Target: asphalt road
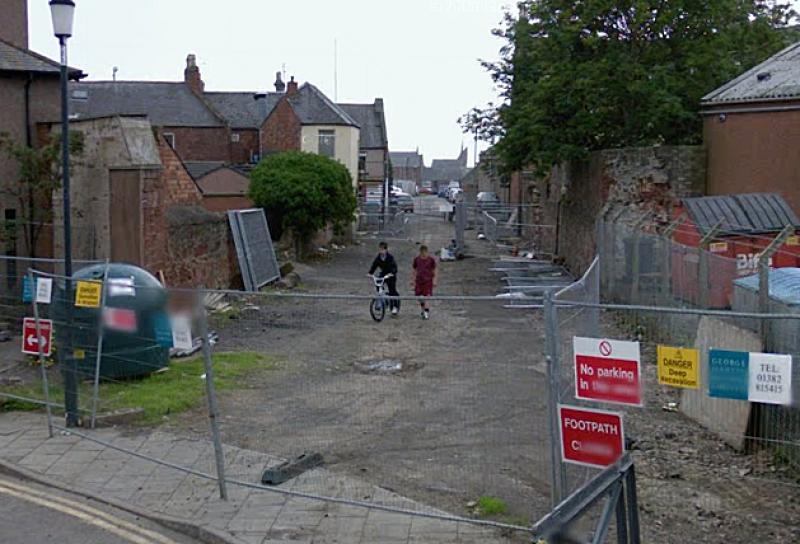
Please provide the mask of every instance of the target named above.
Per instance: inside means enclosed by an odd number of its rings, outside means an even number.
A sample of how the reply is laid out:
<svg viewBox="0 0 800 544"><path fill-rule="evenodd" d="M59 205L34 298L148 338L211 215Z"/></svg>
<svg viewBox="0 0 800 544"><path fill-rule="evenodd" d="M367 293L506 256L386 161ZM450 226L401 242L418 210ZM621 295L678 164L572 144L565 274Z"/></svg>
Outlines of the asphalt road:
<svg viewBox="0 0 800 544"><path fill-rule="evenodd" d="M0 475L0 542L12 542L16 544L43 544L47 543L72 544L186 544L197 541L168 530L128 513L109 508L79 496L61 492L8 476Z"/></svg>

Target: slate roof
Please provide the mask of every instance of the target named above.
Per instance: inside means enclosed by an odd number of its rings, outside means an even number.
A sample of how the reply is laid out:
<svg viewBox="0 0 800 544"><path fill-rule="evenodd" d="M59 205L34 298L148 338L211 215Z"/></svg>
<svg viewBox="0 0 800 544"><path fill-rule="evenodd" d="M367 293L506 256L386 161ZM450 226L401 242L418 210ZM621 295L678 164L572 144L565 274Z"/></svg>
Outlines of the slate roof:
<svg viewBox="0 0 800 544"><path fill-rule="evenodd" d="M184 166L191 177L195 180L197 180L210 173L224 166L226 164L222 161L184 161Z"/></svg>
<svg viewBox="0 0 800 544"><path fill-rule="evenodd" d="M205 92L204 97L217 111L221 115L225 118L232 128L245 128L258 129L277 104L284 93L262 93L263 98L256 100L256 93L250 92ZM264 100L263 106L259 100Z"/></svg>
<svg viewBox="0 0 800 544"><path fill-rule="evenodd" d="M800 42L796 42L745 73L706 95L702 99L702 104L709 106L725 103L770 101L800 98Z"/></svg>
<svg viewBox="0 0 800 544"><path fill-rule="evenodd" d="M419 168L424 167L423 156L416 152L390 152L390 158L393 167L404 168Z"/></svg>
<svg viewBox="0 0 800 544"><path fill-rule="evenodd" d="M96 82L73 82L70 87L70 111L80 118L93 118L111 115L146 115L153 125L164 127L216 127L223 126L222 121L189 88L184 82L100 81Z"/></svg>
<svg viewBox="0 0 800 544"><path fill-rule="evenodd" d="M462 160L458 159L434 159L430 168L425 168L423 175L423 181L459 181L471 170L465 166Z"/></svg>
<svg viewBox="0 0 800 544"><path fill-rule="evenodd" d="M44 73L56 76L60 75L60 64L57 62L29 50L19 48L5 41L0 40L0 71ZM79 69L70 68L70 77L76 79L85 76Z"/></svg>
<svg viewBox="0 0 800 544"><path fill-rule="evenodd" d="M359 124L338 105L332 101L311 83L306 83L299 88L297 93L287 98L290 104L294 110L302 125L336 125L353 126L359 128Z"/></svg>
<svg viewBox="0 0 800 544"><path fill-rule="evenodd" d="M800 220L781 196L775 193L744 194L688 198L683 201L689 215L701 233L706 235L721 220L720 229L729 234L735 233L748 234L778 232L788 225L800 227Z"/></svg>
<svg viewBox="0 0 800 544"><path fill-rule="evenodd" d="M356 121L360 128L360 140L359 147L362 149L384 149L388 147L388 139L382 99L376 99L375 103L371 104L339 104L340 107L352 118Z"/></svg>

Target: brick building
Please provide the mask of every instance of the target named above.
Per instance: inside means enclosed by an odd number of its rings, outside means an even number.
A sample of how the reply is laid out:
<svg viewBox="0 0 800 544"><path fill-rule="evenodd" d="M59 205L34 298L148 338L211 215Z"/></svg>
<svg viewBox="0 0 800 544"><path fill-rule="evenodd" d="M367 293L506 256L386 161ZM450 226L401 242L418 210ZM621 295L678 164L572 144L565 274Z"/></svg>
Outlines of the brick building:
<svg viewBox="0 0 800 544"><path fill-rule="evenodd" d="M16 144L36 147L40 145L36 127L38 122L59 120L60 114L60 64L28 49L27 0L4 0L0 9L0 108L0 133L5 133ZM4 153L0 153L0 204L3 221L23 222L31 216L30 202L22 202L9 193L18 192L14 187L19 181L19 164ZM32 249L28 247L33 225L25 225L25 230L2 241L2 253L14 255L31 255L46 252L40 239L38 248ZM70 78L77 79L85 76L79 69L69 69ZM49 203L33 203L34 205L49 210ZM38 222L49 222L49 218L38 215ZM48 236L52 233L41 233Z"/></svg>
<svg viewBox="0 0 800 544"><path fill-rule="evenodd" d="M454 181L460 182L469 172L468 163L468 152L463 146L457 159L434 159L431 164L431 167L425 168L423 172L423 181L431 183L433 187L446 186L449 182Z"/></svg>
<svg viewBox="0 0 800 544"><path fill-rule="evenodd" d="M704 142L708 152L707 195L746 193L755 191L779 193L796 212L800 213L800 159L797 150L800 139L800 41L705 96L701 105L704 122Z"/></svg>
<svg viewBox="0 0 800 544"><path fill-rule="evenodd" d="M389 176L389 150L387 129L385 119L383 98L376 98L373 104L338 104L352 118L357 122L360 128L358 170L359 194L365 195L368 188L380 187Z"/></svg>
<svg viewBox="0 0 800 544"><path fill-rule="evenodd" d="M415 182L418 186L423 180L423 173L425 169L424 160L423 156L417 151L411 152L390 152L390 159L393 179L398 180L406 180Z"/></svg>
<svg viewBox="0 0 800 544"><path fill-rule="evenodd" d="M109 116L70 122L70 130L84 134L85 156L73 170L71 197L73 208L73 252L78 256L135 264L163 277L170 286L221 288L228 287L235 283L237 260L231 258L230 233L225 215L210 213L203 206L203 195L161 129L154 128L145 116ZM55 194L53 204L56 224L62 221L60 194ZM62 239L55 237L55 256L63 255Z"/></svg>

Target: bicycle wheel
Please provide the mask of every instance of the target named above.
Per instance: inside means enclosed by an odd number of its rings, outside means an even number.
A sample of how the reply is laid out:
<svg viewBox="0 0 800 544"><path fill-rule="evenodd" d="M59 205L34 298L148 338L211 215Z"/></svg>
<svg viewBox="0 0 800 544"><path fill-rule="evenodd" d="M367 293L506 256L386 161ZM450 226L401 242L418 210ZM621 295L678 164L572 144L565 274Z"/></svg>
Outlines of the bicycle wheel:
<svg viewBox="0 0 800 544"><path fill-rule="evenodd" d="M386 310L384 301L380 298L373 298L370 304L370 314L374 321L379 322L383 320L385 316L385 310Z"/></svg>

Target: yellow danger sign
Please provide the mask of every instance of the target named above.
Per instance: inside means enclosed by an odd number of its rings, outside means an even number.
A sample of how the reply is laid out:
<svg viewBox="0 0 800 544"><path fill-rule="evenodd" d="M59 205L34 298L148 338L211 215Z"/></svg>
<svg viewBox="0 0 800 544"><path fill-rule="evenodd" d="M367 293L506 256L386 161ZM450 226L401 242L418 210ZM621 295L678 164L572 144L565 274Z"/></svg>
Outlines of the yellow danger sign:
<svg viewBox="0 0 800 544"><path fill-rule="evenodd" d="M99 308L101 299L102 283L93 281L78 281L76 285L75 304L76 307L94 308Z"/></svg>
<svg viewBox="0 0 800 544"><path fill-rule="evenodd" d="M794 235L787 237L786 241L786 245L789 246L799 246L800 244L800 236Z"/></svg>
<svg viewBox="0 0 800 544"><path fill-rule="evenodd" d="M695 389L699 389L699 351L695 349L665 346L661 345L657 346L658 370L658 380L660 384L683 388Z"/></svg>

